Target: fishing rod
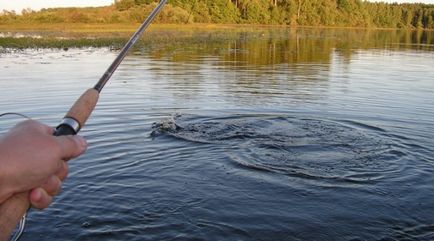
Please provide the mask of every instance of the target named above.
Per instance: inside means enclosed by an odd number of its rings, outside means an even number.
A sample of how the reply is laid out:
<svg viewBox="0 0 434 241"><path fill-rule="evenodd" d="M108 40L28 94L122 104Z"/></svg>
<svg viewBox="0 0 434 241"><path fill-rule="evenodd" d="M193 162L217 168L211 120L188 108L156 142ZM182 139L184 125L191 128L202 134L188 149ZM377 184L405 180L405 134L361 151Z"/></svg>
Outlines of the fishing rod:
<svg viewBox="0 0 434 241"><path fill-rule="evenodd" d="M158 4L155 8L132 36L122 49L119 54L94 87L85 91L73 105L62 120L60 124L56 127L54 134L56 136L69 135L76 135L84 125L94 109L98 101L99 95L105 85L126 56L129 49L134 45L156 16L162 9L168 0L160 0ZM6 236L11 233L15 228L15 224L19 222L19 227L17 233L11 240L18 240L24 229L27 210L31 207L28 198L28 193L20 193L11 197L0 206L0 241L6 240L10 237Z"/></svg>
<svg viewBox="0 0 434 241"><path fill-rule="evenodd" d="M94 87L88 90L78 99L65 116L60 124L57 128L55 134L56 136L65 135L72 135L77 134L88 118L96 105L99 95L103 88L110 78L127 54L128 50L134 45L144 31L150 24L155 17L161 10L164 6L167 0L160 0L160 2L131 38L125 45L119 54Z"/></svg>

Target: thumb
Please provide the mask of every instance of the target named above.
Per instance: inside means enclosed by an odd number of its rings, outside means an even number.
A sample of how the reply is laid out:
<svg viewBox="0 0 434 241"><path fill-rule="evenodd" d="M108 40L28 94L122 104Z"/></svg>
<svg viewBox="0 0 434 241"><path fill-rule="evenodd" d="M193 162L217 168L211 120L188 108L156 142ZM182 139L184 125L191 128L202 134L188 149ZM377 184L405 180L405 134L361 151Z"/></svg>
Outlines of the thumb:
<svg viewBox="0 0 434 241"><path fill-rule="evenodd" d="M74 158L84 153L87 148L87 143L85 139L83 137L75 135L74 136L70 135L72 136L60 136L56 137L56 139L60 147L60 152L61 150L60 156L62 160L70 160L68 159Z"/></svg>

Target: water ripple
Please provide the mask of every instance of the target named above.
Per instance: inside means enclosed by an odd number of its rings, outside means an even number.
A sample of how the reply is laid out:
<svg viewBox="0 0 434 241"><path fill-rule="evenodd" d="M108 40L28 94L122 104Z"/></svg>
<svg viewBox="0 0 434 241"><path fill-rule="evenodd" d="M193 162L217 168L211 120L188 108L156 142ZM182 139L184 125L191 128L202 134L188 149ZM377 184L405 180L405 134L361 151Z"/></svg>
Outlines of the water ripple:
<svg viewBox="0 0 434 241"><path fill-rule="evenodd" d="M228 116L212 117L189 115L177 115L170 119L154 124L153 131L153 136L166 135L187 141L220 145L226 148L229 159L240 168L286 175L300 178L327 181L335 181L355 183L374 183L392 173L402 170L406 164L405 159L407 154L400 149L391 138L385 137L386 130L381 128L358 122L345 120L328 120L304 117L267 114L241 114Z"/></svg>

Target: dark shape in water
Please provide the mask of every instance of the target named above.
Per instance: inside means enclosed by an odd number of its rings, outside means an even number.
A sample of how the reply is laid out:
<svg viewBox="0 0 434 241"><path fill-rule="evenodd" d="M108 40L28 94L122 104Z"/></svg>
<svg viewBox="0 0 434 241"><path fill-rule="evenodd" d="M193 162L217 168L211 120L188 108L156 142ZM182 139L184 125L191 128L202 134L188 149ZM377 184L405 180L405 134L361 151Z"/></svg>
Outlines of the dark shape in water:
<svg viewBox="0 0 434 241"><path fill-rule="evenodd" d="M180 126L176 124L175 119L176 118L180 116L181 115L174 115L174 116L159 123L153 123L152 125L152 129L151 136L154 137L164 133L172 133L177 131L181 129L181 127Z"/></svg>
<svg viewBox="0 0 434 241"><path fill-rule="evenodd" d="M399 161L405 154L399 150L385 134L385 130L360 123L344 121L322 120L311 118L274 115L264 114L266 115L238 115L218 117L204 117L189 115L182 116L178 115L158 123L154 123L152 136L155 137L162 134L193 142L219 145L225 148L229 159L239 167L245 170L259 171L285 175L299 178L331 182L358 183L372 183L384 177L387 173L397 171L403 163Z"/></svg>

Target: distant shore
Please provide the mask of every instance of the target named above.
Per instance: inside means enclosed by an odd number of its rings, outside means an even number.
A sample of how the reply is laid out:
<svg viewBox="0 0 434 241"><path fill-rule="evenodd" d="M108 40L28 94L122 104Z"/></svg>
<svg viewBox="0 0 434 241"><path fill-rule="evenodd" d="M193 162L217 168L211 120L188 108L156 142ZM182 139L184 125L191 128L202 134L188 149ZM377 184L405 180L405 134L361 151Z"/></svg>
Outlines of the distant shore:
<svg viewBox="0 0 434 241"><path fill-rule="evenodd" d="M30 32L35 31L48 32L81 33L85 34L88 33L127 33L134 32L140 24L135 23L133 24L87 24L79 23L73 24L69 23L49 24L33 24L16 23L12 24L0 24L0 32ZM299 26L277 25L247 24L214 24L197 23L193 24L152 24L149 29L151 30L174 30L183 31L181 30L189 31L197 29L201 31L212 30L224 30L224 29L245 31L252 30L256 30L274 28L307 28L330 29L350 29L373 30L389 30L412 31L434 31L434 29L407 29L393 28L363 27L340 27L318 26Z"/></svg>

